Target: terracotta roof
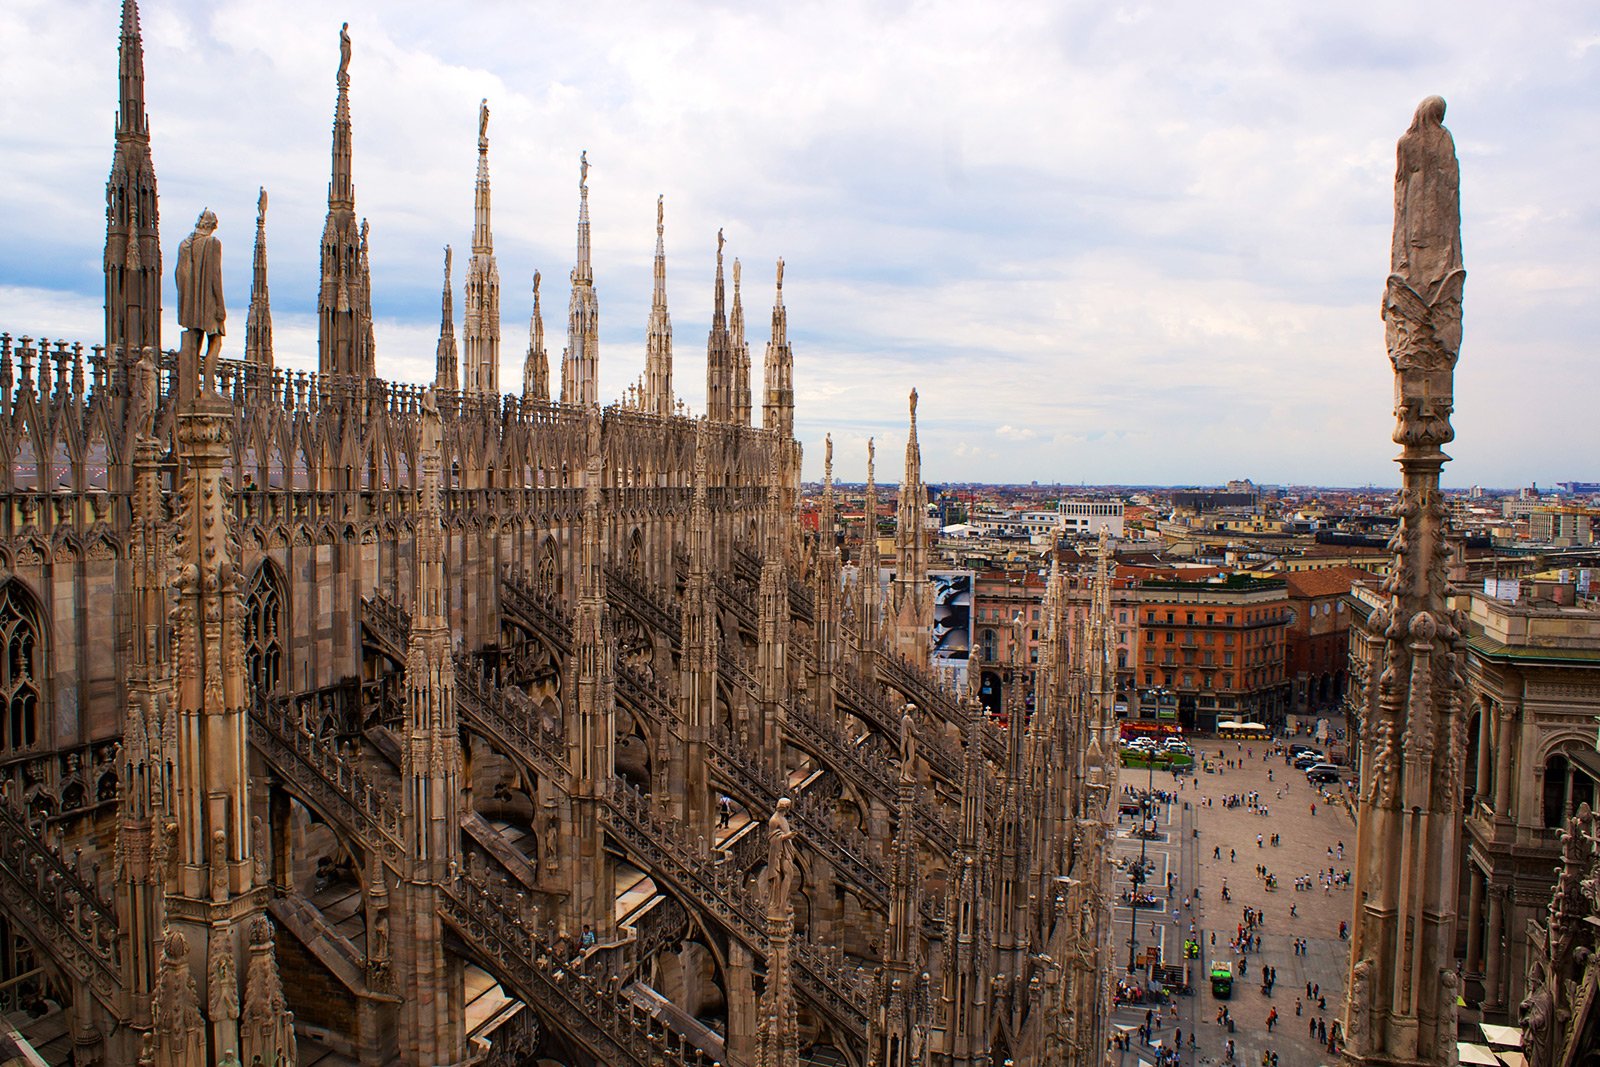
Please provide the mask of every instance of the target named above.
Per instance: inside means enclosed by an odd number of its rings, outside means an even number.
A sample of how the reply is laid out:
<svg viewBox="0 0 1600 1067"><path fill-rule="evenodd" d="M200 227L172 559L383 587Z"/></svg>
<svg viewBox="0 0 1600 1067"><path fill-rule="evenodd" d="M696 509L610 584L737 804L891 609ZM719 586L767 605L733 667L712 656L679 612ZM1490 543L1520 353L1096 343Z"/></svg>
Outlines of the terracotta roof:
<svg viewBox="0 0 1600 1067"><path fill-rule="evenodd" d="M1377 583L1382 580L1369 572L1350 566L1336 567L1291 572L1284 575L1290 597L1303 599L1321 597L1348 593L1353 583L1360 580Z"/></svg>

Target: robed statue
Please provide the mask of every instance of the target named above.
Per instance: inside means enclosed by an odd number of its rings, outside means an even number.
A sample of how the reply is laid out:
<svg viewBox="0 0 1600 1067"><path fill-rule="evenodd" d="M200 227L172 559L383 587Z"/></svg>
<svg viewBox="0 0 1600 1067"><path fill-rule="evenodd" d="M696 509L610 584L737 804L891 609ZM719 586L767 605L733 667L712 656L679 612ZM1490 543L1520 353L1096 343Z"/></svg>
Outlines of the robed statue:
<svg viewBox="0 0 1600 1067"><path fill-rule="evenodd" d="M769 911L783 907L789 899L794 881L795 863L793 838L796 834L791 827L787 814L791 806L789 797L783 797L778 800L775 811L768 821L767 837L768 845L768 889Z"/></svg>
<svg viewBox="0 0 1600 1067"><path fill-rule="evenodd" d="M212 211L205 208L197 219L194 231L180 243L175 276L178 299L178 321L183 329L179 362L179 372L185 387L190 388L198 369L201 340L205 340L204 387L207 392L214 391L216 366L221 348L226 316L222 276L222 249L220 241L214 236L219 221Z"/></svg>

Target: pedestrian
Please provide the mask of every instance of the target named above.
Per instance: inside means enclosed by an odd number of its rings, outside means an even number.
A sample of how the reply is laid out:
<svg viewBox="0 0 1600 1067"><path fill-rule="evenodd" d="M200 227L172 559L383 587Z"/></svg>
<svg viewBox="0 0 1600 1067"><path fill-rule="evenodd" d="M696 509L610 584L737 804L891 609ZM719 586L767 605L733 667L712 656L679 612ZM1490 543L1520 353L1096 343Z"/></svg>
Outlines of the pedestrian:
<svg viewBox="0 0 1600 1067"><path fill-rule="evenodd" d="M1214 859L1220 860L1220 844L1214 848Z"/></svg>
<svg viewBox="0 0 1600 1067"><path fill-rule="evenodd" d="M1236 851L1230 847L1230 862L1236 862Z"/></svg>
<svg viewBox="0 0 1600 1067"><path fill-rule="evenodd" d="M1258 848L1263 847L1263 835L1258 833L1257 838Z"/></svg>
<svg viewBox="0 0 1600 1067"><path fill-rule="evenodd" d="M730 824L732 809L732 802L730 797L724 794L720 796L718 804L719 812L719 828L728 828Z"/></svg>
<svg viewBox="0 0 1600 1067"><path fill-rule="evenodd" d="M1313 818L1316 814L1316 805L1314 801L1310 805L1310 813Z"/></svg>
<svg viewBox="0 0 1600 1067"><path fill-rule="evenodd" d="M1273 1032L1278 1018L1278 1013L1275 1006L1269 1013L1266 1019L1266 1025L1269 1033Z"/></svg>
<svg viewBox="0 0 1600 1067"><path fill-rule="evenodd" d="M1303 1004L1301 998L1297 997L1295 1003L1295 1013L1297 1017L1301 1016L1303 1012Z"/></svg>
<svg viewBox="0 0 1600 1067"><path fill-rule="evenodd" d="M1309 1037L1315 1041L1317 1034L1317 1024L1315 1018L1308 1019L1309 1027Z"/></svg>

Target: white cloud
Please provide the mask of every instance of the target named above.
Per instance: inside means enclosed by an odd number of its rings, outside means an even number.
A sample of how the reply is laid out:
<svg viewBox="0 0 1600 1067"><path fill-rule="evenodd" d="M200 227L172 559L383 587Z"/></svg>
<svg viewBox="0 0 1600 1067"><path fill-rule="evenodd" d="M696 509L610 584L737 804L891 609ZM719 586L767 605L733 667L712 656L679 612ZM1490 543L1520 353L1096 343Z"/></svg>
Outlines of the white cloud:
<svg viewBox="0 0 1600 1067"><path fill-rule="evenodd" d="M576 203L576 153L588 148L602 335L602 395L615 396L641 371L656 193L664 193L678 391L701 408L716 227L743 261L752 358L759 374L775 258L783 254L807 476L820 475L822 434L833 431L840 477L864 476L866 436L877 435L880 477L898 478L908 388L917 386L924 469L930 479L1213 482L1243 472L1264 481L1392 482L1391 395L1376 300L1387 266L1394 142L1423 94L1445 94L1462 161L1468 337L1458 375L1454 483L1510 484L1584 474L1587 457L1548 432L1553 398L1594 392L1600 120L1599 15L1591 5L1556 1L1531 12L1487 3L1183 6L1014 3L997 10L947 0L774 6L470 4L352 2L334 16L312 0L273 4L145 1L148 94L168 260L201 205L221 216L229 296L243 332L255 188L270 188L269 238L280 363L311 366L318 235L324 213L338 20L350 19L358 208L371 219L380 368L417 379L431 370L442 244L467 245L478 98L490 98L496 247L502 279L503 381L520 382L532 270L544 271L547 344L559 360ZM116 88L117 2L17 0L0 8L0 36L15 45L0 70L0 142L9 175L0 189L0 331L97 338L104 189Z"/></svg>

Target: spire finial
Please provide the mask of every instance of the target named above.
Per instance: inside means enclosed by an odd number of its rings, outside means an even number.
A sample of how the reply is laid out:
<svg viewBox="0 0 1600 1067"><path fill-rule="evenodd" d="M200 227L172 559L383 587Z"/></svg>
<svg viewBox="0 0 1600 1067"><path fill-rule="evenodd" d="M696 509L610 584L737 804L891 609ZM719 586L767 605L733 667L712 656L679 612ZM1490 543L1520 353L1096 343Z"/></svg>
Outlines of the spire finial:
<svg viewBox="0 0 1600 1067"><path fill-rule="evenodd" d="M825 439L824 470L824 478L825 482L831 485L833 472L833 443L831 438L831 434L826 434Z"/></svg>
<svg viewBox="0 0 1600 1067"><path fill-rule="evenodd" d="M658 238L664 234L664 194L658 194L657 209L657 228Z"/></svg>
<svg viewBox="0 0 1600 1067"><path fill-rule="evenodd" d="M479 150L481 154L487 151L487 129L489 118L489 111L486 97L480 101L479 130Z"/></svg>
<svg viewBox="0 0 1600 1067"><path fill-rule="evenodd" d="M586 197L587 193L587 176L590 165L587 159L587 154L586 149L580 152L580 193Z"/></svg>
<svg viewBox="0 0 1600 1067"><path fill-rule="evenodd" d="M776 287L780 294L783 286L784 274L784 261L782 257L778 258L776 268Z"/></svg>
<svg viewBox="0 0 1600 1067"><path fill-rule="evenodd" d="M734 260L732 270L735 294L735 300L738 301L741 281L741 264L737 256Z"/></svg>
<svg viewBox="0 0 1600 1067"><path fill-rule="evenodd" d="M344 87L348 86L349 78L349 66L352 52L351 39L348 33L348 22L344 22L341 27L340 36L340 63L336 77L338 86Z"/></svg>
<svg viewBox="0 0 1600 1067"><path fill-rule="evenodd" d="M917 413L918 395L917 390L913 387L909 396L909 407L911 431L915 433Z"/></svg>

